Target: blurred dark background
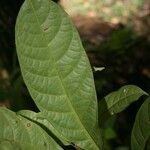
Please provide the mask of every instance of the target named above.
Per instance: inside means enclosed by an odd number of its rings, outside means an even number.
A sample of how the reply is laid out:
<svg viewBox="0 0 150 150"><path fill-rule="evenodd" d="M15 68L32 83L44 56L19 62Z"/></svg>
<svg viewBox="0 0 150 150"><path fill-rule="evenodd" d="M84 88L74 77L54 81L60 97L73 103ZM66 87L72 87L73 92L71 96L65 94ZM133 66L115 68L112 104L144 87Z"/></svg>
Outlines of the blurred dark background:
<svg viewBox="0 0 150 150"><path fill-rule="evenodd" d="M150 94L150 67L149 63L150 59L150 4L148 0L133 0L135 1L111 0L107 1L101 0L93 0L92 2L89 0L61 0L57 3L61 4L70 16L75 24L80 34L84 46L91 63L91 67L106 67L102 72L93 72L94 74L98 100L101 100L104 96L126 84L133 84L138 86ZM15 24L18 13L23 0L16 1L12 0L0 0L0 106L5 106L15 111L22 109L30 109L36 111L38 111L25 86L21 75L16 53L15 44ZM106 124L105 131L105 136L107 140L107 149L124 150L128 150L130 145L130 133L132 128L136 113L142 103L143 98L133 104L123 112L116 117L111 118Z"/></svg>

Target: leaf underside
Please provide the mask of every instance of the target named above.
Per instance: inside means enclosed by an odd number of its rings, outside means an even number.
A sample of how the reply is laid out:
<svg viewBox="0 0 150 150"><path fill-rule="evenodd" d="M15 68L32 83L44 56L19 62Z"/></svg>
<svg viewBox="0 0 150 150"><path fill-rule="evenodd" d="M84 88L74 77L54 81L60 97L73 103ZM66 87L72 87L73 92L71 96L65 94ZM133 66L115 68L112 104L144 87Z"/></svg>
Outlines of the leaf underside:
<svg viewBox="0 0 150 150"><path fill-rule="evenodd" d="M28 110L21 110L17 112L17 114L22 116L30 120L31 120L43 128L46 132L51 134L56 141L59 140L59 143L61 139L61 144L60 142L61 146L63 142L64 145L69 145L71 144L65 141L67 141L66 139L64 140L62 136L51 124L44 116L42 112L38 112L38 113ZM56 135L60 138L59 139L55 139L57 138L53 136ZM51 131L52 129L53 133L52 135Z"/></svg>
<svg viewBox="0 0 150 150"><path fill-rule="evenodd" d="M26 0L21 8L17 19L16 28L16 44L19 61L23 77L29 91L33 99L43 115L47 118L51 125L50 128L53 133L54 127L58 134L56 135L64 141L74 144L86 150L93 150L101 149L102 143L98 127L97 104L94 82L92 73L88 59L83 48L78 34L74 26L68 17L68 15L55 3L49 0Z"/></svg>
<svg viewBox="0 0 150 150"><path fill-rule="evenodd" d="M5 108L1 108L0 111L0 119L1 117L0 125L0 129L4 129L2 130L0 130L0 149L3 150L7 150L5 149L12 150L42 150L40 149L48 150L52 149L56 150L60 150L62 149L46 132L36 124L21 116Z"/></svg>

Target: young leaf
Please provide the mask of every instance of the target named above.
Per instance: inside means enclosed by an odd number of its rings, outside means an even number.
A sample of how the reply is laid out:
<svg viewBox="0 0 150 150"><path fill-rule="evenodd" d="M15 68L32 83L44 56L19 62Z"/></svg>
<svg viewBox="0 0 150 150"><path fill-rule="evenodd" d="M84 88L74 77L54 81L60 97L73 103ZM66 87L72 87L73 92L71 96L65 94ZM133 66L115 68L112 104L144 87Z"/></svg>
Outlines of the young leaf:
<svg viewBox="0 0 150 150"><path fill-rule="evenodd" d="M128 85L121 87L119 90L111 93L105 97L105 101L107 105L107 108L111 115L118 113L122 111L126 108L133 102L137 100L143 95L147 95L147 93L143 91L143 90L136 86L132 85Z"/></svg>
<svg viewBox="0 0 150 150"><path fill-rule="evenodd" d="M84 149L91 150L97 150L103 146L98 127L98 115L97 102L93 77L89 62L83 48L77 31L65 12L56 4L50 0L26 0L23 5L19 13L16 26L16 46L22 73L24 80L31 95L40 110L59 134L58 139L60 134L68 141ZM53 128L50 128L53 133Z"/></svg>
<svg viewBox="0 0 150 150"><path fill-rule="evenodd" d="M41 127L27 119L19 115L17 115L13 112L5 108L0 108L0 119L1 117L0 125L0 129L4 129L2 130L0 130L0 149L10 149L14 150L19 149L23 150L32 149L40 150L42 149L47 150L52 149L57 150L61 150L62 148L45 132ZM7 146L6 144L7 142Z"/></svg>
<svg viewBox="0 0 150 150"><path fill-rule="evenodd" d="M132 150L144 150L146 146L147 142L150 137L150 98L148 98L142 105L137 114L136 117L132 132L131 141L131 146Z"/></svg>

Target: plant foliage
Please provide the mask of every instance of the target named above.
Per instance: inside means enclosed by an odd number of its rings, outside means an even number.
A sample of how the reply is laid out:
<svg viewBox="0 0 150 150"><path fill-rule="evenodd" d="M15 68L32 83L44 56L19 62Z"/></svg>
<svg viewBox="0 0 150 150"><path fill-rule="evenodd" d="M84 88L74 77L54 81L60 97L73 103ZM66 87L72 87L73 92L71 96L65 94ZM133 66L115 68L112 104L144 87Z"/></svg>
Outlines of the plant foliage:
<svg viewBox="0 0 150 150"><path fill-rule="evenodd" d="M97 102L92 72L87 57L83 48L78 34L74 26L68 16L58 5L51 1L47 0L26 0L21 9L17 19L16 30L16 46L23 77L29 91L33 99L42 113L48 120L58 133L60 133L66 142L73 143L85 149L99 149L102 144L98 127L97 114Z"/></svg>
<svg viewBox="0 0 150 150"><path fill-rule="evenodd" d="M28 90L39 110L39 113L27 110L21 110L16 113L4 108L0 108L0 128L2 129L0 132L0 150L19 150L33 149L40 150L59 150L64 149L69 145L73 145L76 149L95 150L102 150L109 146L102 144L107 143L105 139L110 139L116 136L115 132L110 127L114 125L115 117L111 119L107 123L106 131L98 122L98 109L97 100L93 76L89 61L82 45L80 38L76 29L66 13L60 6L50 0L25 0L20 10L17 20L15 31L17 53L22 74L24 80ZM99 120L102 122L103 115L108 113L115 114L122 111L133 102L143 95L148 95L144 91L136 86L129 85L121 88L119 90L108 95L99 104ZM132 134L132 149L143 149L147 143L150 133L150 126L149 99L147 99L140 109L137 115ZM95 71L103 69L94 67ZM111 136L107 136L107 132L111 132ZM102 136L104 132L106 136ZM113 124L109 126L111 122Z"/></svg>
<svg viewBox="0 0 150 150"><path fill-rule="evenodd" d="M143 95L147 95L147 93L138 87L134 85L127 85L120 88L120 89L107 95L105 98L105 102L107 103L107 109L112 115L118 113L122 111L126 108L132 103L137 100Z"/></svg>
<svg viewBox="0 0 150 150"><path fill-rule="evenodd" d="M61 150L61 147L39 126L33 122L19 115L17 115L13 112L5 108L1 108L0 111L0 117L1 119L0 124L0 128L4 130L0 130L0 149L3 150L7 150L5 149L12 150L25 150L30 149L28 150L35 149L39 150L43 149L47 150L52 149Z"/></svg>
<svg viewBox="0 0 150 150"><path fill-rule="evenodd" d="M148 140L149 140L150 136L150 98L147 98L143 104L142 105L137 114L134 125L132 132L131 142L131 146L132 150L144 150L146 149L149 150L145 147L148 146L150 144Z"/></svg>

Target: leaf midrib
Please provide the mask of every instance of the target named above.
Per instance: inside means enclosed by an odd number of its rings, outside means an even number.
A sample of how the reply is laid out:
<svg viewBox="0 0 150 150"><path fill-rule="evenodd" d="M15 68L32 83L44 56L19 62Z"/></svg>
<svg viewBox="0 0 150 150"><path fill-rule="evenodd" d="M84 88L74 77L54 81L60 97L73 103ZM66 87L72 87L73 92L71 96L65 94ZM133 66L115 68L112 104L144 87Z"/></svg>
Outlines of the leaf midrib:
<svg viewBox="0 0 150 150"><path fill-rule="evenodd" d="M90 138L93 142L96 148L99 149L99 147L95 141L94 140L92 136L91 138L91 136L87 130L82 123L80 119L80 118L75 110L72 105L72 104L69 99L70 99L69 95L68 95L66 90L65 89L61 78L57 69L56 68L58 78L59 78L61 84L65 93L68 100L67 103L68 101L70 108L71 106L72 111L74 114L78 122L83 129L84 129L86 136ZM33 10L35 16L38 24L40 28L40 24L38 18L36 14L36 12L32 3L32 0L29 0L31 4L31 6ZM42 37L44 37L44 35L42 32ZM54 58L53 59L54 61Z"/></svg>

